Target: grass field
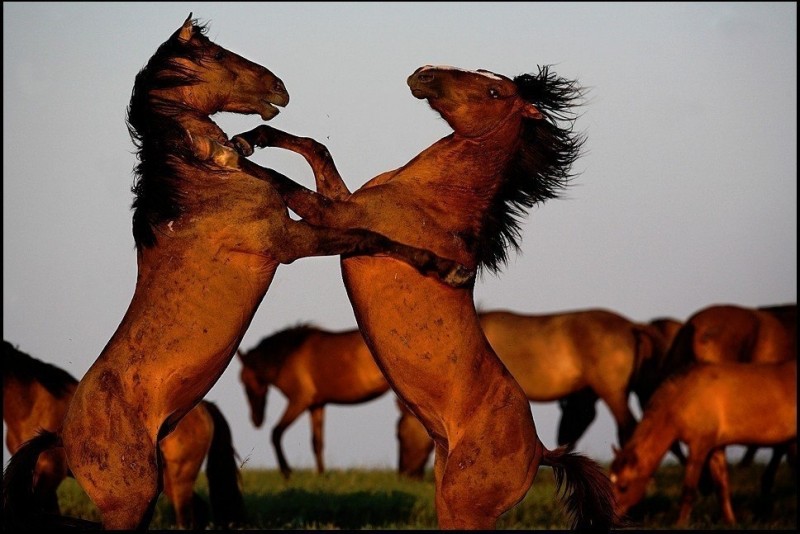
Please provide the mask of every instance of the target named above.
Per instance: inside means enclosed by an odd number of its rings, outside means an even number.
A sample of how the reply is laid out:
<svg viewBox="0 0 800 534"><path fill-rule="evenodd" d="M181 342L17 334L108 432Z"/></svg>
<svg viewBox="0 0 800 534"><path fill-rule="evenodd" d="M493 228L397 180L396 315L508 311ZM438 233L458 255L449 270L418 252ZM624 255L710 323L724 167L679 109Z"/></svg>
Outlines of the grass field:
<svg viewBox="0 0 800 534"><path fill-rule="evenodd" d="M362 469L334 470L320 476L309 470L297 470L290 481L285 482L277 470L244 469L243 486L248 519L244 529L435 529L434 487L430 471L422 482L400 479L394 471ZM746 468L731 466L730 473L733 504L739 523L732 529L797 530L797 486L794 474L784 461L779 471L770 501L772 510L768 519L759 519L758 514L768 503L759 497L759 481L764 465L756 465ZM498 529L565 529L568 525L560 503L555 497L552 470L543 466L525 500L500 518ZM677 516L683 472L679 465L665 465L660 468L646 497L632 513L631 529L671 529ZM59 489L59 497L64 515L99 521L96 509L73 479L67 479ZM719 522L720 512L715 495L699 496L693 509L691 530L731 529ZM169 502L161 495L150 529L175 529L173 513ZM206 479L201 475L197 489L202 498L207 499Z"/></svg>

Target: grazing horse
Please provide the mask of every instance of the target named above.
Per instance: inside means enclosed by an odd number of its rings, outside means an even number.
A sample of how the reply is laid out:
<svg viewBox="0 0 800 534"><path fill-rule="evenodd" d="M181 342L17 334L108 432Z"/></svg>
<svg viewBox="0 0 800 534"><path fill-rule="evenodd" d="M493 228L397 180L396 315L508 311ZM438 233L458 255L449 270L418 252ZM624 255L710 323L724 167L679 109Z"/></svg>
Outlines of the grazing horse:
<svg viewBox="0 0 800 534"><path fill-rule="evenodd" d="M202 519L207 513L204 503L194 491L194 486L203 462L207 458L206 470L214 523L225 526L242 522L244 518L243 500L239 483L239 474L228 424L215 404L203 400L183 418L172 433L158 444L164 459L164 493L175 508L177 527L195 529L204 527ZM28 440L36 436L40 429L56 431L61 425L69 403L79 382L64 370L34 358L3 340L3 418L8 429L6 439L7 446L12 455ZM54 449L39 456L35 471L34 497L45 512L58 515L60 511L56 491L62 480L70 475L63 449Z"/></svg>
<svg viewBox="0 0 800 534"><path fill-rule="evenodd" d="M574 132L572 107L583 92L574 82L554 76L547 66L512 79L484 70L470 71L452 67L423 66L406 80L414 97L427 100L454 131L397 169L381 174L351 194L324 147L314 141L288 141L266 124L233 138L243 156L252 153L253 146L276 146L300 152L310 163L315 176L317 194L288 180L277 184L291 209L312 224L337 228L355 227L370 228L404 244L430 247L438 256L454 259L468 269L479 268L497 272L507 257L508 248L518 248L519 216L539 202L556 197L572 176L570 169L582 146L583 136ZM342 257L342 275L361 332L393 390L423 424L435 442L435 498L439 528L494 528L498 517L519 502L529 490L540 465L552 466L559 482L567 481L567 510L573 518L573 526L607 528L614 523L611 489L606 472L588 457L561 449L549 452L538 438L526 394L501 362L483 333L473 299L474 285L452 287L421 275L395 259L383 257ZM237 164L249 169L253 164L245 159Z"/></svg>
<svg viewBox="0 0 800 534"><path fill-rule="evenodd" d="M761 364L745 363L696 363L671 377L656 390L630 440L615 456L610 468L618 514L623 515L643 497L647 484L670 446L676 439L685 442L689 451L686 463L678 526L687 526L704 464L708 463L725 522L734 525L735 517L730 499L725 454L725 446L733 444L749 444L778 446L785 450L792 442L796 448L797 430L797 360L778 363Z"/></svg>
<svg viewBox="0 0 800 534"><path fill-rule="evenodd" d="M272 430L272 442L282 474L288 480L292 471L285 458L281 442L284 431L306 410L310 415L312 443L318 473L324 473L323 447L324 443L324 410L326 403L353 404L368 402L389 391L389 384L376 364L358 329L339 332L332 332L309 325L304 324L282 330L262 339L257 346L246 352L238 351L242 367L240 375L250 407L252 423L258 428L263 424L268 388L272 384L283 393L288 403L279 421Z"/></svg>
<svg viewBox="0 0 800 534"><path fill-rule="evenodd" d="M484 333L493 349L522 388L530 402L559 401L562 411L557 438L558 444L572 447L596 416L595 404L599 397L605 402L616 422L620 444L624 444L636 425L636 420L629 406L629 392L635 384L638 372L647 360L663 358L667 343L661 332L635 322L617 313L603 309L586 309L548 314L524 314L503 310L479 312L479 320ZM405 471L419 472L424 466L431 448L425 441L425 433L412 421L404 421L402 452L407 457L401 460Z"/></svg>
<svg viewBox="0 0 800 534"><path fill-rule="evenodd" d="M644 404L664 379L697 361L710 363L733 362L773 363L797 358L797 303L753 308L733 305L713 305L697 310L679 329L669 350L661 361L653 359L654 367L645 372L639 386L641 399ZM777 459L769 464L764 480L769 485L774 478L772 467L780 458L781 451L775 451L772 455L779 454ZM751 461L758 447L749 447L742 461L745 465ZM683 454L678 457L683 461Z"/></svg>
<svg viewBox="0 0 800 534"><path fill-rule="evenodd" d="M133 227L138 273L132 301L113 336L78 385L58 436L49 432L28 442L27 458L50 447L63 446L71 472L100 511L104 529L146 529L161 489L161 459L156 445L204 397L227 368L271 282L278 266L308 256L374 253L406 258L428 274L421 277L438 285L443 272L445 280L471 280L474 273L422 250L396 243L368 229L317 228L291 218L278 190L263 180L225 165L230 158L239 158L225 133L209 116L218 112L256 114L269 121L290 99L282 81L269 70L213 43L205 35L207 28L194 22L190 16L159 48L136 77L126 119L139 161L135 169ZM42 517L19 501L32 481L20 478L27 466L17 466L3 477L8 490L3 510L32 521Z"/></svg>

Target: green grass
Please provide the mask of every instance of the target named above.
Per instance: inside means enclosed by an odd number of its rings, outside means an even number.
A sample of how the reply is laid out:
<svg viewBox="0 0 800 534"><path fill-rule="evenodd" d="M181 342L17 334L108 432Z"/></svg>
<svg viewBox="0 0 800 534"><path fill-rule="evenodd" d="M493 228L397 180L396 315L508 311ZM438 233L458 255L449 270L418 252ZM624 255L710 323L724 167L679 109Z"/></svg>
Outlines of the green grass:
<svg viewBox="0 0 800 534"><path fill-rule="evenodd" d="M430 471L422 483L398 477L395 471L364 469L332 470L322 476L310 470L297 470L287 483L276 470L244 469L243 487L248 519L243 528L270 529L436 529L433 480ZM785 462L781 465L772 494L772 512L768 519L758 519L757 512L765 503L759 497L759 482L764 465L757 465L746 468L731 466L730 473L733 506L739 522L734 529L797 530L797 489L795 475ZM552 470L542 467L525 499L501 518L497 525L499 529L566 529L569 523L555 494ZM681 466L665 465L658 471L644 500L633 511L632 529L671 529L677 517L683 472ZM96 509L73 479L67 479L59 489L60 504L65 515L98 521L99 517ZM691 529L728 529L720 521L720 510L714 494L699 496L693 509ZM150 529L175 529L173 513L169 502L161 495ZM207 500L206 480L202 475L197 484L197 492Z"/></svg>

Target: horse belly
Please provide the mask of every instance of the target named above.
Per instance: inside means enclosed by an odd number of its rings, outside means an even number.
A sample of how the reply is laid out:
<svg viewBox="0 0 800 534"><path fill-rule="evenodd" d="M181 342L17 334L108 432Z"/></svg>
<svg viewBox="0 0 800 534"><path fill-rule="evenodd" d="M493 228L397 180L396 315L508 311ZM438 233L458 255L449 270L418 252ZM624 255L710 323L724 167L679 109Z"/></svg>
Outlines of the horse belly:
<svg viewBox="0 0 800 534"><path fill-rule="evenodd" d="M392 258L376 257L356 257L342 260L343 278L357 321L367 343L395 392L405 399L413 399L415 405L426 405L435 412L454 393L443 387L451 378L467 385L472 381L479 382L479 377L469 372L474 366L468 359L485 352L489 347L480 328L469 291L452 289L433 278L424 276L408 265Z"/></svg>

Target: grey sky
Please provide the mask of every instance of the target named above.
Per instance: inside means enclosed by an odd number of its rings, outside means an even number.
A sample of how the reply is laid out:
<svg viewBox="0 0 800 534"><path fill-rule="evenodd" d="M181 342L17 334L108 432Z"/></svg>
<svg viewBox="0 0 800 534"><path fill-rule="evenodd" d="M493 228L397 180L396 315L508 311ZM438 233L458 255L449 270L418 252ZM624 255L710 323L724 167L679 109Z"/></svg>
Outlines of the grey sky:
<svg viewBox="0 0 800 534"><path fill-rule="evenodd" d="M683 320L701 307L721 302L755 306L797 301L797 4L793 3L36 3L3 2L3 337L33 356L58 365L80 378L110 339L131 300L136 274L130 207L134 150L123 120L136 73L190 12L210 25L210 39L270 69L284 80L292 100L271 125L327 144L351 190L381 172L399 167L450 130L435 113L409 93L404 79L422 64L446 64L470 69L485 68L511 77L549 63L558 75L577 79L592 90L576 126L587 134L587 152L575 165L580 174L565 197L534 208L524 224L522 248L499 276L485 276L475 287L476 302L485 309L505 308L524 313L544 313L603 306L639 321L667 315ZM274 331L308 320L333 331L356 327L335 258L309 258L281 267L241 346L247 350ZM395 403L390 393L365 405L327 408L326 460L329 467L396 467ZM265 428L252 428L236 359L207 397L217 403L231 424L236 448L249 467L275 467L269 432L286 404L277 389L270 392ZM609 460L616 433L605 406L598 405L599 416L577 448L600 460ZM283 437L288 460L296 468L313 466L306 414ZM313 188L311 173L299 156L264 149L253 158ZM546 446L554 446L558 411L553 403L531 404L538 431ZM215 118L230 135L256 126L260 118L223 115Z"/></svg>

